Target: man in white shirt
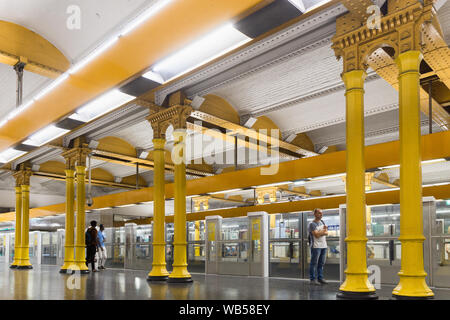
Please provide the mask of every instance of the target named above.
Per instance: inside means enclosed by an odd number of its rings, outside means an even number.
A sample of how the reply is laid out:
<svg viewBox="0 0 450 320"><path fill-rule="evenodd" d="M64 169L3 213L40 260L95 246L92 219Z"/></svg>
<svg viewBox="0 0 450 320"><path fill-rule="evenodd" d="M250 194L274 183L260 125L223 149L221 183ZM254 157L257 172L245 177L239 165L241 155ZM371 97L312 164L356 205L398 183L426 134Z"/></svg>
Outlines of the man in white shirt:
<svg viewBox="0 0 450 320"><path fill-rule="evenodd" d="M310 283L314 285L327 284L323 277L323 266L324 266L327 253L327 246L326 237L328 234L327 226L325 224L322 219L323 214L320 209L315 209L314 212L315 219L310 223L308 228L311 250L310 273ZM317 281L316 278L316 268L317 270Z"/></svg>

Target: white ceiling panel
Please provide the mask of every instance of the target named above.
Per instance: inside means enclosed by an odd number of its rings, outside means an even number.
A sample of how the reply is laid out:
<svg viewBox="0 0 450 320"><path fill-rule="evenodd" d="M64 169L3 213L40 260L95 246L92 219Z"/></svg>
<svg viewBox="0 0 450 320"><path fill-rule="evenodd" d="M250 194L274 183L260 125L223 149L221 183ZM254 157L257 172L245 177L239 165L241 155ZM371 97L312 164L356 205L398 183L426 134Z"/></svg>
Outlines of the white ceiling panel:
<svg viewBox="0 0 450 320"><path fill-rule="evenodd" d="M327 45L298 56L285 60L282 62L255 72L243 78L215 89L212 93L225 98L237 109L240 114L256 113L275 105L295 99L302 95L316 91L330 85L337 84L341 82L340 74L342 71L341 63L337 61L334 53L328 45Z"/></svg>

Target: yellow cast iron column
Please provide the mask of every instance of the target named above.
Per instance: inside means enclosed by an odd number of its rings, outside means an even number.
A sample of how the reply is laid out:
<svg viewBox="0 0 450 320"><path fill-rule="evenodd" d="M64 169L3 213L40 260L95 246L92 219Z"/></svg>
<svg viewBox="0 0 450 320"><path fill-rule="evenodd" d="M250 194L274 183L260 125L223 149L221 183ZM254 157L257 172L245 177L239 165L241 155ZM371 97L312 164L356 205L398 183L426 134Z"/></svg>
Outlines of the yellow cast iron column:
<svg viewBox="0 0 450 320"><path fill-rule="evenodd" d="M20 184L15 187L16 199L16 215L15 232L14 255L14 260L10 267L11 268L17 268L18 265L20 265L21 251L21 231L22 220L21 222L22 216L22 201L21 197L22 193Z"/></svg>
<svg viewBox="0 0 450 320"><path fill-rule="evenodd" d="M346 277L344 282L340 288L340 292L336 295L340 298L351 299L377 299L373 285L369 282L366 255L366 216L365 183L364 140L364 81L366 77L365 71L361 70L355 70L343 74L343 78L346 88L346 140L347 154L346 161L347 173L346 177L347 209L346 219L347 236L345 240L347 248L347 268L345 271Z"/></svg>
<svg viewBox="0 0 450 320"><path fill-rule="evenodd" d="M21 185L22 197L22 223L21 246L21 259L19 264L17 268L20 269L33 269L29 259L29 197L30 185Z"/></svg>
<svg viewBox="0 0 450 320"><path fill-rule="evenodd" d="M175 212L174 221L174 257L173 270L169 277L169 282L192 282L191 276L187 269L187 257L186 252L187 248L186 233L186 181L185 158L185 145L186 129L178 129L173 131L174 141L174 146L172 159L175 165L175 175L174 182L175 186L174 199Z"/></svg>
<svg viewBox="0 0 450 320"><path fill-rule="evenodd" d="M75 256L75 264L82 274L88 274L89 270L86 265L85 250L85 200L85 183L86 167L77 165L76 167L77 185L77 205L76 228L76 233Z"/></svg>
<svg viewBox="0 0 450 320"><path fill-rule="evenodd" d="M148 275L147 281L163 281L167 280L169 274L166 269L165 252L165 171L165 138L153 138L154 150L154 186L153 203L154 207L153 242L152 244L153 248L153 256L152 269Z"/></svg>
<svg viewBox="0 0 450 320"><path fill-rule="evenodd" d="M74 263L74 179L75 171L71 169L65 170L66 176L66 213L65 236L65 242L64 263L61 268L60 273L66 273L68 269L71 269L71 267Z"/></svg>
<svg viewBox="0 0 450 320"><path fill-rule="evenodd" d="M432 298L434 294L427 285L425 279L427 275L424 270L423 253L423 243L425 239L423 232L422 195L420 115L419 103L420 99L419 86L419 68L423 57L420 51L409 51L399 55L396 61L399 68L399 93L400 101L399 105L400 123L400 204L401 210L400 223L401 259L401 269L399 273L400 280L393 292L394 297L401 298Z"/></svg>

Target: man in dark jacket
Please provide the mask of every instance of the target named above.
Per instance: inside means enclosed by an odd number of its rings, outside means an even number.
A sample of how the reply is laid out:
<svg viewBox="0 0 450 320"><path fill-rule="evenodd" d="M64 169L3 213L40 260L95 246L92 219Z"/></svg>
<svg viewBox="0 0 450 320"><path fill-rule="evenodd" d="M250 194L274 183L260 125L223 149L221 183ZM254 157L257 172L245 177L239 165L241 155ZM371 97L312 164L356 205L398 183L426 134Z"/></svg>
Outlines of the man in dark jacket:
<svg viewBox="0 0 450 320"><path fill-rule="evenodd" d="M96 228L97 222L94 220L90 222L90 225L92 225L88 228L85 234L86 248L86 264L88 267L90 262L92 266L92 272L98 272L98 271L95 267L95 257L97 250L98 247L97 230Z"/></svg>

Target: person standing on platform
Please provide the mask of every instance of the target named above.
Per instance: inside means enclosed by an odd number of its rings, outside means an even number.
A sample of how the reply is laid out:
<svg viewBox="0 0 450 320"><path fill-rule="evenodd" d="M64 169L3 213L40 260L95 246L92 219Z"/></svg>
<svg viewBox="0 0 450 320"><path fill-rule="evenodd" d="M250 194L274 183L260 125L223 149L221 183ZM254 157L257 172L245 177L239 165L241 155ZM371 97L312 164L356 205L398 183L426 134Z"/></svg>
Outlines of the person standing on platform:
<svg viewBox="0 0 450 320"><path fill-rule="evenodd" d="M92 272L98 272L98 271L95 266L95 259L96 253L98 249L98 233L96 228L97 222L94 220L90 222L91 226L88 228L85 234L86 254L86 264L89 268L89 263L91 263L92 267Z"/></svg>
<svg viewBox="0 0 450 320"><path fill-rule="evenodd" d="M107 257L106 250L104 242L106 241L106 239L104 235L104 228L103 224L100 224L100 229L98 233L98 245L99 243L98 250L98 258L99 256L98 263L98 269L106 270L105 269L107 268L104 267Z"/></svg>
<svg viewBox="0 0 450 320"><path fill-rule="evenodd" d="M327 246L326 237L328 234L328 229L322 219L323 214L320 209L315 209L314 212L315 219L309 224L308 230L309 232L308 241L311 247L310 274L310 283L314 285L327 284L323 276L323 268L325 263L327 252ZM317 271L317 281L316 278L316 269Z"/></svg>

